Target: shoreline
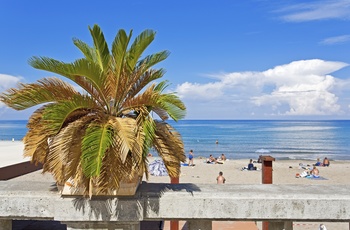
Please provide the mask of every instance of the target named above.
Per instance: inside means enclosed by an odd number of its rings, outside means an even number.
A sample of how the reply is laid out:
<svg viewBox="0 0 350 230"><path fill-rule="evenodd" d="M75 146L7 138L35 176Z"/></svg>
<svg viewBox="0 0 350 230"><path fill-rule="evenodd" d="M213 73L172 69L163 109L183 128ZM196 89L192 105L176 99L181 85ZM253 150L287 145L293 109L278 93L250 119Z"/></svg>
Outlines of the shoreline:
<svg viewBox="0 0 350 230"><path fill-rule="evenodd" d="M195 167L187 166L182 166L181 169L180 182L185 183L216 183L216 178L221 170L228 184L261 184L261 163L253 163L260 170L252 171L242 171L242 168L247 166L249 162L249 158L241 159L228 159L222 164L209 164L205 163L207 158L200 156L195 156L194 161ZM312 160L286 160L274 159L273 164L273 183L280 184L309 184L350 184L350 180L348 180L347 176L344 172L350 171L350 160L330 160L330 167L319 167L320 175L327 180L312 180L304 178L295 178L296 174L304 171L299 166L300 163L311 166L316 163L316 159ZM19 141L0 141L0 167L3 167L30 160L29 158L23 158L23 142ZM160 176L160 177L150 175L149 182L162 183L168 183L170 182L169 178ZM156 159L160 159L159 155L152 157L148 157L148 163L152 162ZM25 177L30 180L32 173L18 177L21 178ZM274 157L273 154L268 153L267 155ZM42 176L33 175L34 178ZM257 161L258 157L252 160ZM188 159L186 159L186 163L188 163Z"/></svg>
<svg viewBox="0 0 350 230"><path fill-rule="evenodd" d="M341 159L334 159L331 154L328 156L322 153L316 154L314 159L310 159L310 157L300 158L296 159L285 156L287 154L283 154L271 152L264 154L260 154L256 153L253 158L251 155L244 157L241 153L236 155L242 157L230 157L227 159L234 160L243 160L250 159L257 160L259 157L259 155L269 155L273 157L277 160L306 161L316 161L317 158L323 160L324 157L328 157L332 161L338 162L341 161L350 161L350 152L347 158ZM13 161L7 156L3 154L11 153L15 158L15 160L21 162L29 159L25 159L21 160L20 157L22 155L24 147L23 141L19 140L0 140L0 162L1 162L4 157L8 159L11 163ZM202 154L195 153L195 159L201 159L206 160L209 156L205 156ZM213 153L213 157L218 157L221 155ZM188 153L186 152L185 154L187 158L186 160L188 161ZM158 157L156 153L151 153L156 155L153 157ZM0 163L0 167L4 165ZM292 155L295 157L295 154Z"/></svg>

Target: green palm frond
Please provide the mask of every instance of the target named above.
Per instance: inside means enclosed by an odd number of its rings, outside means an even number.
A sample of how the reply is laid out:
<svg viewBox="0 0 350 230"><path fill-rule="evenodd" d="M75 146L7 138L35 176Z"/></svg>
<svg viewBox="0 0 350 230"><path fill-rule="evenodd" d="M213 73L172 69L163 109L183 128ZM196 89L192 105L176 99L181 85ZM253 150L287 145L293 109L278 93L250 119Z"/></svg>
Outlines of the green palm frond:
<svg viewBox="0 0 350 230"><path fill-rule="evenodd" d="M37 69L43 70L59 74L59 75L66 76L66 72L67 72L65 68L65 63L61 61L56 60L52 58L44 57L39 57L33 56L28 60L28 64Z"/></svg>
<svg viewBox="0 0 350 230"><path fill-rule="evenodd" d="M65 64L64 68L66 69L66 74L71 80L75 81L75 79L80 79L81 82L83 79L88 82L99 91L102 91L98 89L104 88L103 87L104 82L105 84L105 78L104 73L96 63L92 63L88 61L85 59L79 59L77 60L70 64L70 63ZM83 88L89 92L88 89L86 89L81 85Z"/></svg>
<svg viewBox="0 0 350 230"><path fill-rule="evenodd" d="M144 31L136 37L129 50L128 55L128 64L130 68L134 69L136 64L139 60L142 54L145 50L151 43L154 39L155 35L155 32L151 30L146 30Z"/></svg>
<svg viewBox="0 0 350 230"><path fill-rule="evenodd" d="M144 65L146 66L146 70L151 68L153 66L166 59L170 54L170 52L168 51L163 51L150 55L146 56L145 58L140 61L140 65Z"/></svg>
<svg viewBox="0 0 350 230"><path fill-rule="evenodd" d="M154 147L153 146L153 144L156 134L156 125L153 119L149 116L145 117L146 118L142 121L140 121L141 124L139 125L142 125L145 137L143 149L142 161L143 163L142 168L146 175L146 176L147 181L149 177L148 170L148 158L147 158L150 148Z"/></svg>
<svg viewBox="0 0 350 230"><path fill-rule="evenodd" d="M43 57L33 57L29 60L29 64L35 68L52 72L62 75L73 81L83 88L87 92L91 95L96 97L96 100L100 98L97 96L99 92L103 97L105 95L101 92L105 83L105 77L101 71L100 67L96 63L92 63L84 59L79 59L71 63L67 63L61 62L51 58ZM94 92L97 91L97 93Z"/></svg>
<svg viewBox="0 0 350 230"><path fill-rule="evenodd" d="M159 116L163 113L165 113L161 111L166 111L172 119L176 121L181 119L185 117L186 109L185 105L175 93L170 93L166 94L161 94L159 97L158 102L160 106L157 108L153 108L153 109ZM154 90L161 93L162 92L168 87L168 83L167 81L163 81L154 87Z"/></svg>
<svg viewBox="0 0 350 230"><path fill-rule="evenodd" d="M100 173L102 165L102 161L108 148L110 148L112 144L113 138L113 133L110 127L109 123L103 122L103 121L98 123L96 121L90 124L86 131L82 141L82 153L81 157L83 170L84 174L88 177L98 176Z"/></svg>
<svg viewBox="0 0 350 230"><path fill-rule="evenodd" d="M154 108L154 110L158 115L160 110L164 110L173 120L177 121L185 117L186 112L185 111L185 106L179 98L174 94L162 94L159 98L158 103L159 107L158 108Z"/></svg>
<svg viewBox="0 0 350 230"><path fill-rule="evenodd" d="M167 120L169 116L176 121L184 117L185 115L185 110L186 110L185 106L182 102L176 95L171 93L169 94L161 94L162 87L158 85L152 85L149 87L142 93L126 101L123 105L124 110L128 111L131 110L137 110L146 105L149 109L149 113L152 109L162 120ZM160 83L165 89L163 83Z"/></svg>
<svg viewBox="0 0 350 230"><path fill-rule="evenodd" d="M112 56L114 61L113 62L113 70L117 79L119 79L123 70L123 66L125 65L125 59L127 52L128 45L130 41L130 39L132 35L132 31L131 30L128 36L124 30L119 30L112 44Z"/></svg>
<svg viewBox="0 0 350 230"><path fill-rule="evenodd" d="M95 63L96 61L96 56L94 52L94 49L84 42L80 40L75 38L73 41L74 45L80 49L80 50L84 55L88 62Z"/></svg>
<svg viewBox="0 0 350 230"><path fill-rule="evenodd" d="M54 133L58 133L66 121L70 121L72 117L75 117L79 114L81 116L87 115L93 112L97 114L98 108L101 109L96 104L94 100L87 96L83 96L78 94L76 94L71 100L54 103L48 105L43 112L44 121L48 129Z"/></svg>
<svg viewBox="0 0 350 230"><path fill-rule="evenodd" d="M90 32L93 39L95 51L96 52L97 62L99 65L101 70L103 71L107 71L109 67L110 57L110 53L105 39L103 33L98 25L94 25L93 28L89 27Z"/></svg>
<svg viewBox="0 0 350 230"><path fill-rule="evenodd" d="M135 96L147 85L151 82L162 77L165 73L165 70L163 69L159 69L157 70L149 70L142 74L142 76L137 69L137 72L135 73L136 77L134 77L134 80L128 89L126 96L125 95L126 100Z"/></svg>

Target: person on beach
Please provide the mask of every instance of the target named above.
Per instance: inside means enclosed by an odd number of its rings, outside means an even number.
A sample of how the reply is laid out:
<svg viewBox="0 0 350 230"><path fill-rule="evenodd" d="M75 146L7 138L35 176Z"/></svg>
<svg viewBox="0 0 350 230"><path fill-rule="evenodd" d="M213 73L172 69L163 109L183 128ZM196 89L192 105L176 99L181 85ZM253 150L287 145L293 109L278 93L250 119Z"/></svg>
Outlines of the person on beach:
<svg viewBox="0 0 350 230"><path fill-rule="evenodd" d="M257 163L262 163L262 155L259 155L259 157Z"/></svg>
<svg viewBox="0 0 350 230"><path fill-rule="evenodd" d="M217 184L224 184L226 180L224 176L223 175L223 171L222 173L220 170L219 175L216 179L217 180Z"/></svg>
<svg viewBox="0 0 350 230"><path fill-rule="evenodd" d="M193 150L190 150L189 153L189 166L194 166L193 160L194 156Z"/></svg>
<svg viewBox="0 0 350 230"><path fill-rule="evenodd" d="M210 154L209 158L208 158L206 163L210 164L211 163L215 163L218 161L211 155Z"/></svg>
<svg viewBox="0 0 350 230"><path fill-rule="evenodd" d="M221 161L226 161L227 158L226 158L225 154L222 154L220 158Z"/></svg>
<svg viewBox="0 0 350 230"><path fill-rule="evenodd" d="M324 224L320 224L319 229L320 230L327 230L326 226Z"/></svg>
<svg viewBox="0 0 350 230"><path fill-rule="evenodd" d="M323 161L323 165L324 167L328 167L330 164L330 163L327 157L325 157Z"/></svg>
<svg viewBox="0 0 350 230"><path fill-rule="evenodd" d="M255 169L254 166L253 161L251 158L250 161L248 165L248 170L254 170Z"/></svg>
<svg viewBox="0 0 350 230"><path fill-rule="evenodd" d="M311 172L311 175L316 178L320 177L319 176L319 171L316 166L313 166L313 168Z"/></svg>
<svg viewBox="0 0 350 230"><path fill-rule="evenodd" d="M225 160L226 162L226 158L225 154L220 154L222 155L218 158L217 158L215 163L220 164L224 164Z"/></svg>
<svg viewBox="0 0 350 230"><path fill-rule="evenodd" d="M254 166L253 161L253 159L250 159L248 166L249 167L243 167L242 170L256 170L258 169Z"/></svg>
<svg viewBox="0 0 350 230"><path fill-rule="evenodd" d="M322 164L319 158L317 158L317 162L313 165L316 166L322 166Z"/></svg>

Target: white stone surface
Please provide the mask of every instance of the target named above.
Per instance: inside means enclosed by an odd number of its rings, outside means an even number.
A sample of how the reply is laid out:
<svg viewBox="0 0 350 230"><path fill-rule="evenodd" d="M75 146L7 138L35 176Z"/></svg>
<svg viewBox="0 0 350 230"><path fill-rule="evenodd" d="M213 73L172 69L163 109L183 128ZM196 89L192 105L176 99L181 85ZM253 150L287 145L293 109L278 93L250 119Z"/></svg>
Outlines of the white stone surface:
<svg viewBox="0 0 350 230"><path fill-rule="evenodd" d="M65 222L74 221L129 221L152 220L168 220L172 219L187 220L249 220L260 221L264 220L285 221L295 221L350 222L350 186L309 185L307 189L293 185L229 185L225 186L185 184L172 185L168 184L151 184L143 183L134 197L112 198L96 197L91 200L78 197L62 197L54 189L54 184L46 182L28 182L2 181L0 185L0 219L52 219Z"/></svg>

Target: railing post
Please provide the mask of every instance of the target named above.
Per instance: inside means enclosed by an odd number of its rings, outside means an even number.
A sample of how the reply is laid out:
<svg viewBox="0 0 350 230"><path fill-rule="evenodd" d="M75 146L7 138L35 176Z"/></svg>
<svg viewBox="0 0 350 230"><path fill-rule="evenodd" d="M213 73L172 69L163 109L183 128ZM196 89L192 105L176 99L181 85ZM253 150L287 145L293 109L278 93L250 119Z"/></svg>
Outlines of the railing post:
<svg viewBox="0 0 350 230"><path fill-rule="evenodd" d="M273 182L273 178L272 170L273 172L272 162L276 159L270 156L262 156L262 184L272 184Z"/></svg>
<svg viewBox="0 0 350 230"><path fill-rule="evenodd" d="M61 223L66 225L67 226L67 230L85 230L92 229L105 229L105 230L109 229L113 229L132 230L140 230L140 222L111 222L107 221L102 222L84 221L79 221L75 222L69 221L67 222L61 222Z"/></svg>
<svg viewBox="0 0 350 230"><path fill-rule="evenodd" d="M272 172L273 170L272 165L272 161L273 161L276 159L270 156L261 156L262 164L262 184L272 184ZM269 230L269 222L263 221L262 224L262 230Z"/></svg>
<svg viewBox="0 0 350 230"><path fill-rule="evenodd" d="M10 219L0 219L0 229L3 230L12 230L12 220Z"/></svg>
<svg viewBox="0 0 350 230"><path fill-rule="evenodd" d="M212 230L212 221L210 220L191 220L187 222L188 224L188 230Z"/></svg>
<svg viewBox="0 0 350 230"><path fill-rule="evenodd" d="M177 220L171 220L170 223L170 230L178 230L179 228L179 221ZM173 178L175 177L171 177L171 184L179 184L179 177Z"/></svg>

